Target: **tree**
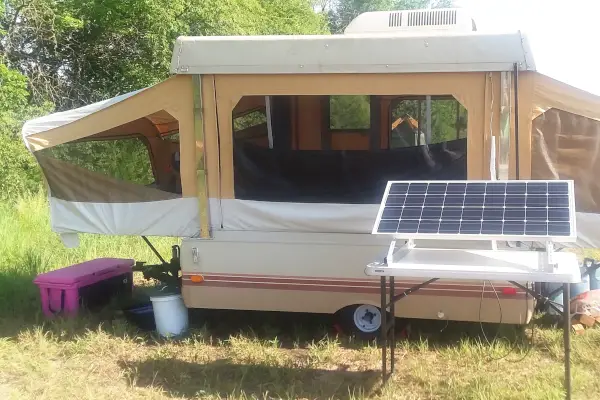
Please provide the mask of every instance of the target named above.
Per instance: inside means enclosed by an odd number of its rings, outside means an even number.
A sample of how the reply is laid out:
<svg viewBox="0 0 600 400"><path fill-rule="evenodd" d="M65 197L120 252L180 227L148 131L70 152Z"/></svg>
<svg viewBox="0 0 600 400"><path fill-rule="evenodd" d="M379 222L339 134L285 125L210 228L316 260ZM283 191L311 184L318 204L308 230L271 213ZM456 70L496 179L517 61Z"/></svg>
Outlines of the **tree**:
<svg viewBox="0 0 600 400"><path fill-rule="evenodd" d="M435 8L452 7L453 0L339 0L335 6L331 6L328 15L329 23L332 33L342 33L351 21L359 15L365 12L376 11L403 10L426 8Z"/></svg>
<svg viewBox="0 0 600 400"><path fill-rule="evenodd" d="M0 63L0 119L8 113L23 107L27 106L27 99L29 94L27 90L27 78L17 71L9 69L5 64Z"/></svg>
<svg viewBox="0 0 600 400"><path fill-rule="evenodd" d="M8 137L14 138L24 120L47 112L52 109L52 105L46 102L39 106L33 106L28 104L30 94L27 89L28 81L26 77L17 71L9 68L0 58L0 135L4 135Z"/></svg>
<svg viewBox="0 0 600 400"><path fill-rule="evenodd" d="M17 134L23 120L33 117L50 110L50 105L46 104L44 108L34 107L28 105L29 92L27 90L27 78L17 71L8 68L0 59L0 200L13 199L39 189L40 185L40 172L38 166L33 157L24 146Z"/></svg>
<svg viewBox="0 0 600 400"><path fill-rule="evenodd" d="M182 35L302 34L327 32L326 19L313 11L309 0L112 0L4 0L0 15L0 53L5 54L6 64L28 77L32 101L38 103L49 99L61 110L78 106L153 84L168 76L174 39Z"/></svg>
<svg viewBox="0 0 600 400"><path fill-rule="evenodd" d="M335 95L330 97L330 128L335 129L368 129L370 125L370 97L367 95L345 95L339 96Z"/></svg>

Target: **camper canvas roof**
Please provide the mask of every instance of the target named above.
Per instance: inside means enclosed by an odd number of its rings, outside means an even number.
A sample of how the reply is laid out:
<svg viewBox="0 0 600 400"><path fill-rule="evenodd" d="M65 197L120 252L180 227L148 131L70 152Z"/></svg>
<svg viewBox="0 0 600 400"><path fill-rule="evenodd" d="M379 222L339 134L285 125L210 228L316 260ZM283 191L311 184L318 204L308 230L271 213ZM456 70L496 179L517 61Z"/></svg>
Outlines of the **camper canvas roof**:
<svg viewBox="0 0 600 400"><path fill-rule="evenodd" d="M526 38L521 32L505 33L455 32L447 31L418 31L409 34L373 33L342 35L260 36L200 37L181 37L176 40L171 65L171 73L180 74L268 74L333 73L462 72L485 71L512 71L516 62L521 70L535 70L535 64Z"/></svg>
<svg viewBox="0 0 600 400"><path fill-rule="evenodd" d="M468 12L462 9L368 12L357 16L348 26L344 34L318 35L179 37L174 48L171 67L172 74L244 74L363 73L512 71L515 63L523 70L535 70L535 63L526 37L520 32L485 33L475 32L475 23Z"/></svg>

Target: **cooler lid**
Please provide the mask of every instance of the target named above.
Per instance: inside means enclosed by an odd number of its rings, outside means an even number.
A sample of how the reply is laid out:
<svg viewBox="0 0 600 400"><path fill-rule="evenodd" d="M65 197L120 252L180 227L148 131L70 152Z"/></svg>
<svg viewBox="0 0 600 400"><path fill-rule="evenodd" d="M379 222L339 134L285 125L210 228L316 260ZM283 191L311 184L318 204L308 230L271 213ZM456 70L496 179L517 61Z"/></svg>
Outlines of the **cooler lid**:
<svg viewBox="0 0 600 400"><path fill-rule="evenodd" d="M93 275L102 275L118 269L131 269L135 262L133 259L107 258L99 258L67 267L44 273L39 275L34 279L34 283L47 283L71 285L76 283L88 276Z"/></svg>

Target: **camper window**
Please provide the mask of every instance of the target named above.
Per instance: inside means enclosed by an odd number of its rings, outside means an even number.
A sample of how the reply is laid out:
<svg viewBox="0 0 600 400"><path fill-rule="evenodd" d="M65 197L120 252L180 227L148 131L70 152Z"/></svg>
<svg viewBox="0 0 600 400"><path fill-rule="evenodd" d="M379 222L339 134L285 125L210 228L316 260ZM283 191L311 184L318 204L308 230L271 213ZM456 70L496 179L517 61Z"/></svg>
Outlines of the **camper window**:
<svg viewBox="0 0 600 400"><path fill-rule="evenodd" d="M328 97L329 130L368 130L370 127L370 96L358 95L333 95Z"/></svg>
<svg viewBox="0 0 600 400"><path fill-rule="evenodd" d="M594 172L600 168L600 121L588 118L562 110L551 108L534 119L532 125L532 146L531 175L532 179L574 179L577 202L576 207L578 211L600 213L600 185L598 185L598 179Z"/></svg>
<svg viewBox="0 0 600 400"><path fill-rule="evenodd" d="M451 96L413 96L394 99L390 106L391 125L389 141L389 147L392 149L396 148L427 145L441 143L465 138L467 129L467 111L458 101Z"/></svg>
<svg viewBox="0 0 600 400"><path fill-rule="evenodd" d="M171 142L178 143L179 143L180 139L179 131L174 133L170 134L163 137L163 139L168 140Z"/></svg>
<svg viewBox="0 0 600 400"><path fill-rule="evenodd" d="M251 111L238 116L234 115L233 122L233 126L234 140L241 140L249 142L262 147L268 147L268 133L265 107L260 109Z"/></svg>
<svg viewBox="0 0 600 400"><path fill-rule="evenodd" d="M148 146L143 137L133 137L124 139L113 140L109 139L74 142L66 143L40 151L43 156L51 157L85 169L89 171L100 173L116 179L142 185L149 185L155 180Z"/></svg>
<svg viewBox="0 0 600 400"><path fill-rule="evenodd" d="M136 202L166 200L180 197L182 190L180 170L180 146L177 120L164 110L84 138L50 147L35 153L54 197L70 201L101 202Z"/></svg>
<svg viewBox="0 0 600 400"><path fill-rule="evenodd" d="M433 140L429 146L389 146L390 127L381 121L391 120L390 99L401 99L397 96L326 96L316 95L286 96L278 95L265 98L270 106L270 121L256 117L251 124L242 125L236 113L245 104L249 105L260 101L242 98L233 111L233 147L234 193L237 199L263 201L329 203L378 204L388 180L406 180L467 179L466 156L466 111L451 98L436 98L431 112L435 116L431 131ZM415 99L402 98L405 103L397 102L396 109L406 112L420 101L420 97ZM460 123L456 129L457 118Z"/></svg>

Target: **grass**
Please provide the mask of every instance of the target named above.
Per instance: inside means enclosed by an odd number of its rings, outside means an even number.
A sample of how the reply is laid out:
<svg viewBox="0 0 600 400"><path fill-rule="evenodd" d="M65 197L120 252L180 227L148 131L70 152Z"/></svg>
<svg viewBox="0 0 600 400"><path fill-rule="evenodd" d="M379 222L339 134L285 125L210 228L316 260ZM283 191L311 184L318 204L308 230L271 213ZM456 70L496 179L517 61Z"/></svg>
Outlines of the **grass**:
<svg viewBox="0 0 600 400"><path fill-rule="evenodd" d="M36 287L30 281L39 272L99 256L130 257L153 262L154 256L139 238L109 238L83 235L79 249L66 249L50 230L45 199L38 197L21 201L16 206L0 205L0 386L0 399L222 399L473 399L563 399L562 331L547 325L535 327L533 339L529 328L524 332L504 326L498 341L489 344L480 333L480 325L452 323L448 325L413 321L411 338L397 341L397 372L385 388L379 384L380 351L375 344L337 335L333 330L329 316L213 311L209 312L191 311L192 328L189 337L179 341L164 341L154 334L137 331L117 313L91 314L75 320L45 321L40 314ZM593 329L573 338L573 375L574 399L600 398L600 389L596 383L600 377L600 329ZM153 240L163 255L168 255L173 239L162 238Z"/></svg>

